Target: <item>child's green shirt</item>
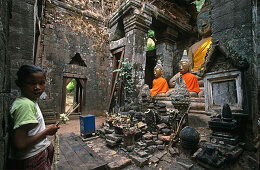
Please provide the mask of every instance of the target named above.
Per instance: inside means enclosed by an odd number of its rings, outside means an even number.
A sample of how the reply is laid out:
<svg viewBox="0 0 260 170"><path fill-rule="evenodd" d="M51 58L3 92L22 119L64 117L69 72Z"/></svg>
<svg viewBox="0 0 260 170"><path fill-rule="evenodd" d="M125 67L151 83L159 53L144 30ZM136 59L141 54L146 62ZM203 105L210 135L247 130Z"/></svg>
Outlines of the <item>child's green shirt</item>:
<svg viewBox="0 0 260 170"><path fill-rule="evenodd" d="M14 125L13 129L19 128L20 126L31 123L38 123L37 118L37 110L35 106L35 103L29 99L25 97L18 97L13 104L11 110L11 117L14 121ZM16 114L14 117L14 113Z"/></svg>

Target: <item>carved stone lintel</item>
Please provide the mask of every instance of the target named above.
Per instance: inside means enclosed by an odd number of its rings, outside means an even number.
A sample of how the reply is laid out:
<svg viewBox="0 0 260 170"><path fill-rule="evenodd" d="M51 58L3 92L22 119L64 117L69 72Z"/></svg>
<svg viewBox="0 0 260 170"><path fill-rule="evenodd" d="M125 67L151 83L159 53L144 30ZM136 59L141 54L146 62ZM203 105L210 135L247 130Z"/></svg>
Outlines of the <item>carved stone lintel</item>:
<svg viewBox="0 0 260 170"><path fill-rule="evenodd" d="M140 30L144 32L147 32L150 27L150 26L152 22L152 17L143 13L141 14L139 10L137 9L136 8L133 12L133 15L130 15L124 18L123 20L125 33L126 33L134 29Z"/></svg>
<svg viewBox="0 0 260 170"><path fill-rule="evenodd" d="M158 44L162 42L168 42L173 44L175 43L178 36L178 32L177 30L173 28L168 26L165 30L160 36L160 40L159 38L157 44L158 42Z"/></svg>

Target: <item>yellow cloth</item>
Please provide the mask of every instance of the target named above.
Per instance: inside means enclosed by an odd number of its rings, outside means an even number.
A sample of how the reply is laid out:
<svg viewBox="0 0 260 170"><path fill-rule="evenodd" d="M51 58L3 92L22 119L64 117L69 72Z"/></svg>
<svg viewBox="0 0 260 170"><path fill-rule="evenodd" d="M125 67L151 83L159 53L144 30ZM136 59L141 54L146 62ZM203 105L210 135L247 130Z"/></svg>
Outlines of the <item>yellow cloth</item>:
<svg viewBox="0 0 260 170"><path fill-rule="evenodd" d="M163 77L159 77L159 78L153 80L153 87L154 88L150 89L150 91L153 98L156 94L161 93L166 93L169 89L167 82Z"/></svg>
<svg viewBox="0 0 260 170"><path fill-rule="evenodd" d="M196 72L197 72L200 66L204 63L206 54L212 42L211 39L212 39L211 37L207 39L206 42L205 42L198 48L194 54L193 59L194 66L193 67L193 71Z"/></svg>

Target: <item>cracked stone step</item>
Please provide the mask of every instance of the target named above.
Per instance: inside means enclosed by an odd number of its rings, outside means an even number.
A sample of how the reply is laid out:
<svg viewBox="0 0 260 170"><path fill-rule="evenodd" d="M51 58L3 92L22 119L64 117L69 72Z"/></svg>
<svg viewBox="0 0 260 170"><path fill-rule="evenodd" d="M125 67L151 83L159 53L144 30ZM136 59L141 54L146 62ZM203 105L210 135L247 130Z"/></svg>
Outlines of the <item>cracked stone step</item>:
<svg viewBox="0 0 260 170"><path fill-rule="evenodd" d="M131 160L131 159L123 157L122 158L118 160L118 159L115 161L109 163L108 166L110 170L115 170L122 169L126 167L132 163Z"/></svg>

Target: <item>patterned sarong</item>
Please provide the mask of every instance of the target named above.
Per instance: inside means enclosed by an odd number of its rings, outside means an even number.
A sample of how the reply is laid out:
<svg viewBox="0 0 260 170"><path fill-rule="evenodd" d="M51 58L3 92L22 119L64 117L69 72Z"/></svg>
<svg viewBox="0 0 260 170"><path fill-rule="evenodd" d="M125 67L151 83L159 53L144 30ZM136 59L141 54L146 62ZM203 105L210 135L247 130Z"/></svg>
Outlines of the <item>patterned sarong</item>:
<svg viewBox="0 0 260 170"><path fill-rule="evenodd" d="M50 144L46 149L35 155L29 158L22 160L16 160L8 159L7 161L7 165L6 169L8 170L17 169L36 170L51 170L51 167L53 159L54 152L54 148L52 144Z"/></svg>

